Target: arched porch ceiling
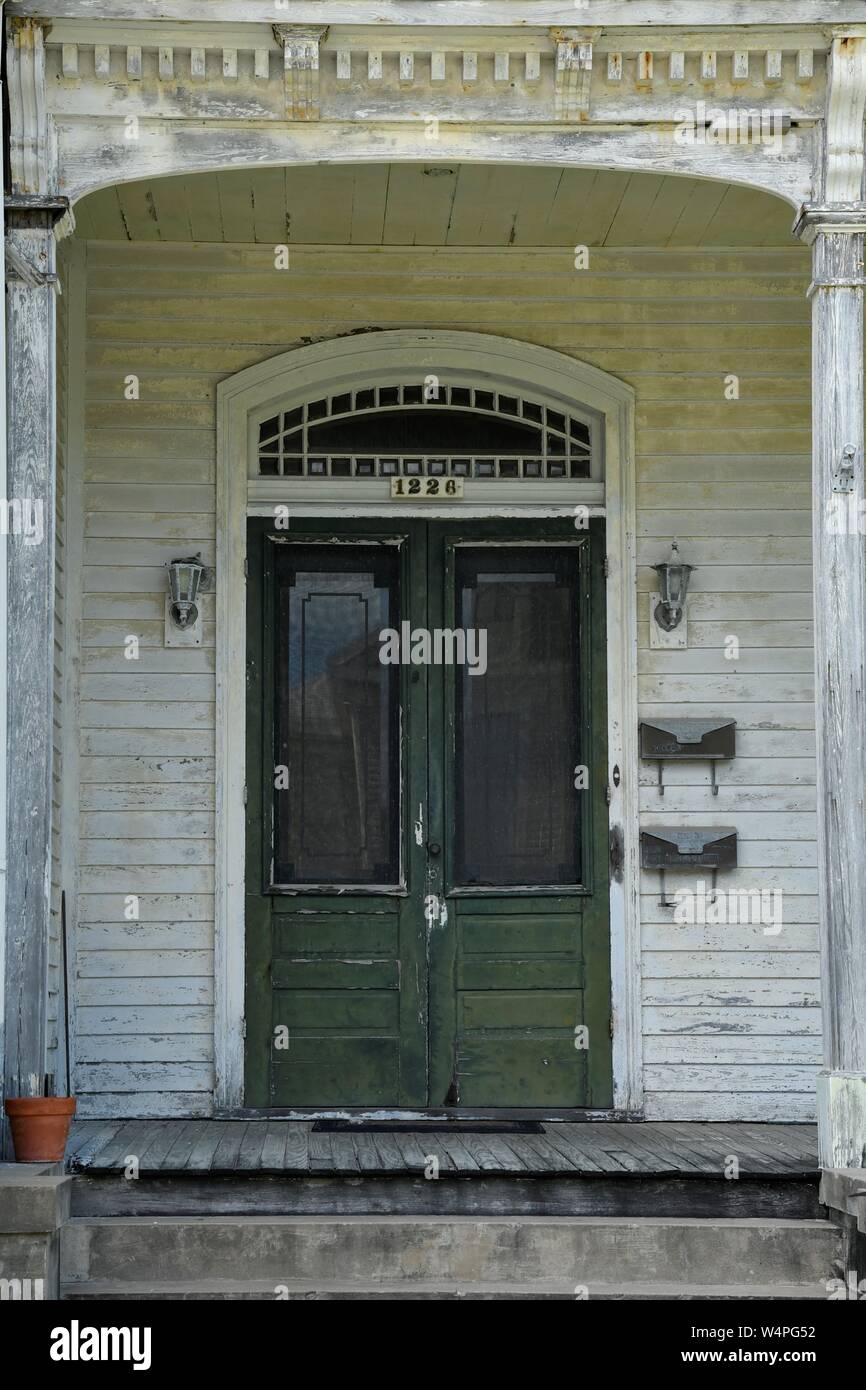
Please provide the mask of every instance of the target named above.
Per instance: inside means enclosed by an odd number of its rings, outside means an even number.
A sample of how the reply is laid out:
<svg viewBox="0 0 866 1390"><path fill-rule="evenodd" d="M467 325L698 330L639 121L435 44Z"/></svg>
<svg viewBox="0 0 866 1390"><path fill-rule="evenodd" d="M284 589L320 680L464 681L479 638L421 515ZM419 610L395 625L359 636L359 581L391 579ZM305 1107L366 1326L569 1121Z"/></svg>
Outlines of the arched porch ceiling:
<svg viewBox="0 0 866 1390"><path fill-rule="evenodd" d="M361 245L506 246L792 246L790 204L761 191L727 183L648 173L540 167L385 163L231 170L119 184L86 196L75 208L78 234L89 239L174 242Z"/></svg>

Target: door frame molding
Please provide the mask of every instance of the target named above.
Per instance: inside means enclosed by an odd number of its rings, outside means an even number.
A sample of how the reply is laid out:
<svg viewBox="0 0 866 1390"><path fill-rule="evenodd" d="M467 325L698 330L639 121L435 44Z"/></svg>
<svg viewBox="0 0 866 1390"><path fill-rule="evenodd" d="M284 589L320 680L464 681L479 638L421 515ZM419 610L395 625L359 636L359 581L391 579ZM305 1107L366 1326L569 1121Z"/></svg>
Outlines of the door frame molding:
<svg viewBox="0 0 866 1390"><path fill-rule="evenodd" d="M534 395L595 412L601 424L605 487L603 503L575 482L572 503L545 501L543 484L526 495L525 501L483 509L488 518L568 516L585 497L591 514L606 517L608 746L609 770L620 767L619 786L610 775L609 828L622 843L622 870L610 880L610 918L614 1113L638 1117L643 1114L639 881L636 507L634 468L634 394L632 388L604 371L554 350L494 335L446 330L391 330L334 339L279 354L225 379L217 388L216 546L216 801L214 1018L215 1106L220 1111L243 1109L245 980L244 976L246 641L245 557L247 516L273 514L274 500L250 500L249 419L251 413L332 387L336 377L374 377L416 365L420 373L474 370L502 391L531 388ZM352 502L352 479L338 501L304 504L286 490L285 501L300 515L478 517L481 511L460 504L401 506Z"/></svg>

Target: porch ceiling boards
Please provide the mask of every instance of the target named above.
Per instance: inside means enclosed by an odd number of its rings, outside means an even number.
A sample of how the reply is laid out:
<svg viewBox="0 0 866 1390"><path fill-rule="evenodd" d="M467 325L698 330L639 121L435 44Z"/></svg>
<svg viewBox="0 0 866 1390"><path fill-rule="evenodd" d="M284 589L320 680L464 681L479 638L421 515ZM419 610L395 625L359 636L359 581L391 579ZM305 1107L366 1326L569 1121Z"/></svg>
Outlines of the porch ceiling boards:
<svg viewBox="0 0 866 1390"><path fill-rule="evenodd" d="M436 1156L442 1176L512 1174L518 1177L609 1176L723 1177L733 1155L739 1165L739 1177L812 1177L818 1172L817 1129L810 1124L630 1123L598 1122L546 1123L543 1135L482 1133L451 1135L433 1127L429 1135L416 1132L372 1132L314 1133L312 1122L259 1119L182 1121L78 1121L73 1125L67 1155L71 1170L95 1175L123 1171L130 1155L137 1157L140 1175L250 1174L321 1175L423 1173L431 1155Z"/></svg>
<svg viewBox="0 0 866 1390"><path fill-rule="evenodd" d="M86 197L74 208L79 235L92 239L171 242L434 246L495 246L720 247L793 245L790 206L767 194L727 183L643 173L528 167L410 163L340 165L236 170L115 185Z"/></svg>

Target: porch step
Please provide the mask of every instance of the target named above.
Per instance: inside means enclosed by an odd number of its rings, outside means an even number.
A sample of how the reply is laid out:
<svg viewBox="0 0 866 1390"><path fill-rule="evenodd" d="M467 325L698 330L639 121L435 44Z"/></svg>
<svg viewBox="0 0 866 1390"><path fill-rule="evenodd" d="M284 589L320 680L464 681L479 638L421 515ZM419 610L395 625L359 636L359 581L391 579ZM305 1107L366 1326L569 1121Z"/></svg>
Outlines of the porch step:
<svg viewBox="0 0 866 1390"><path fill-rule="evenodd" d="M402 1297L573 1297L583 1287L590 1297L719 1297L709 1289L758 1290L754 1297L810 1297L834 1276L841 1251L839 1230L829 1222L818 1220L730 1220L563 1217L239 1217L74 1218L61 1234L61 1275L64 1297L152 1297L154 1289L176 1297L276 1297L278 1287L297 1297L391 1297L396 1288Z"/></svg>
<svg viewBox="0 0 866 1390"><path fill-rule="evenodd" d="M116 1173L80 1173L73 1178L72 1215L77 1217L284 1216L543 1217L649 1217L818 1219L827 1215L819 1200L819 1174L798 1176L774 1173L727 1182L723 1174L659 1175L641 1173L532 1175L485 1171L470 1175L443 1173L438 1181L428 1181L415 1172L323 1176L246 1173L145 1175L131 1181Z"/></svg>
<svg viewBox="0 0 866 1390"><path fill-rule="evenodd" d="M279 1297L282 1301L508 1301L576 1301L575 1287L541 1281L521 1284L483 1283L461 1285L423 1281L375 1284L308 1283L291 1281L280 1286ZM236 1281L211 1280L171 1284L91 1282L65 1284L62 1295L66 1301L275 1301L278 1295L273 1283L258 1281L241 1284ZM728 1285L688 1285L679 1283L595 1285L587 1292L593 1301L636 1300L640 1301L795 1300L827 1300L827 1282L810 1284Z"/></svg>

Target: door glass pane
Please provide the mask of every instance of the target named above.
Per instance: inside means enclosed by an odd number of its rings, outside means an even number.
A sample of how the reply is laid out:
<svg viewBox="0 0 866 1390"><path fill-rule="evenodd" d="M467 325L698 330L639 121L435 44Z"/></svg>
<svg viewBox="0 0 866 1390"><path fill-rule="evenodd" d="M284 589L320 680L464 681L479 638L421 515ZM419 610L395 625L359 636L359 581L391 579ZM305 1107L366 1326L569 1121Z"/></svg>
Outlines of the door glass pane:
<svg viewBox="0 0 866 1390"><path fill-rule="evenodd" d="M579 761L579 671L577 554L573 548L457 548L456 601L458 627L486 631L486 670L473 672L469 663L456 668L456 882L461 885L548 885L581 883L579 793L574 787L574 770Z"/></svg>
<svg viewBox="0 0 866 1390"><path fill-rule="evenodd" d="M287 546L281 547L277 564L275 749L276 783L283 767L283 787L274 790L274 879L275 883L356 884L397 884L399 876L399 668L380 663L380 630L399 626L398 590L399 552L395 546Z"/></svg>

